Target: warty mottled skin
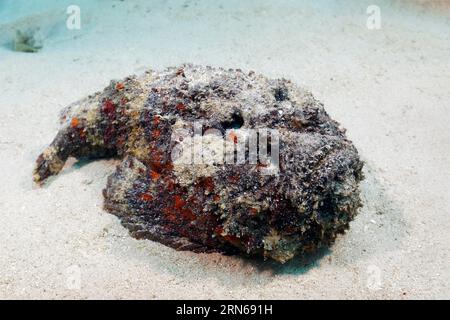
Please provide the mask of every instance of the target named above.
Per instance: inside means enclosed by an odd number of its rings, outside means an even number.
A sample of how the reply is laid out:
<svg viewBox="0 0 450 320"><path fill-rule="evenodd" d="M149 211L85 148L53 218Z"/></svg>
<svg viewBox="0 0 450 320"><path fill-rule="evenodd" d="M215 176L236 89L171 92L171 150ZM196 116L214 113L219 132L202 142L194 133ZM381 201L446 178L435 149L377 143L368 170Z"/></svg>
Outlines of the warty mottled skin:
<svg viewBox="0 0 450 320"><path fill-rule="evenodd" d="M301 255L332 244L338 234L344 232L360 207L358 183L362 180L362 164L357 151L338 124L329 117L322 104L309 93L285 79L272 80L252 72L188 65L157 72L149 71L140 77L132 76L120 81L112 81L107 88L76 103L68 108L62 118L62 127L52 143L37 159L34 179L38 184L60 171L68 157L91 158L116 156L122 160L108 180L104 193L106 210L117 216L133 237L154 240L180 250L192 250L198 252L242 253L276 260L283 263L296 255ZM191 136L194 122L201 120L204 129L216 128L225 136L233 129L237 136L246 129L270 128L278 130L280 138L278 174L263 174L264 163L250 164L177 165L172 159L171 152L184 138L173 139L172 132L181 127Z"/></svg>

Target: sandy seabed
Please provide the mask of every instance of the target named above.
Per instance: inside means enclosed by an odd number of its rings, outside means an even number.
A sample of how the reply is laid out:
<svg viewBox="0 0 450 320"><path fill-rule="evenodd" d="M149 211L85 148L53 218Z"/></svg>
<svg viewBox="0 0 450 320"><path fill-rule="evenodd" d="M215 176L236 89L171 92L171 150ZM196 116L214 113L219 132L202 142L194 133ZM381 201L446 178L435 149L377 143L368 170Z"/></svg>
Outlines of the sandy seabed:
<svg viewBox="0 0 450 320"><path fill-rule="evenodd" d="M446 1L314 1L166 1L79 1L82 23L80 30L67 30L65 9L72 1L41 1L39 6L6 0L0 3L0 86L0 298L164 298L208 298L291 299L329 298L366 299L450 298L450 3ZM112 159L79 164L72 161L59 176L42 188L34 186L31 178L35 159L58 131L58 113L63 107L106 86L110 80L141 72L147 68L160 69L184 62L238 68L290 79L312 91L324 103L329 114L343 125L366 163L362 192L364 206L347 233L339 238L333 247L305 260L296 260L280 265L230 256L175 251L158 243L132 239L116 217L102 210L102 190L116 163ZM10 45L14 29L39 25L44 36L44 49L33 54L13 52ZM381 30L368 30L366 8L375 2L381 9Z"/></svg>

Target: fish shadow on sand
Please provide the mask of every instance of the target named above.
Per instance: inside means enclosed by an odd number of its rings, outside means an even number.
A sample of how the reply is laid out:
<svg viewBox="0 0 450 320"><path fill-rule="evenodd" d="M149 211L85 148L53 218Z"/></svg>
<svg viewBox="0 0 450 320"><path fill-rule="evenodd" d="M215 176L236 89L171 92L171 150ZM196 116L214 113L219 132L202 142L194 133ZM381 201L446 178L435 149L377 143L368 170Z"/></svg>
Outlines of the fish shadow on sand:
<svg viewBox="0 0 450 320"><path fill-rule="evenodd" d="M257 262L257 269L260 271L269 270L275 275L302 275L308 273L311 269L319 267L322 260L331 253L330 248L321 248L316 252L307 254L303 256L299 257L295 257L284 264L281 264L271 260L262 262L261 261Z"/></svg>
<svg viewBox="0 0 450 320"><path fill-rule="evenodd" d="M274 261L245 257L241 255L225 255L217 253L198 254L187 251L176 251L163 245L147 240L129 240L139 246L131 257L139 264L143 263L149 265L163 273L170 273L183 282L188 282L205 278L214 278L222 285L224 290L248 286L257 286L271 283L276 278L288 276L302 276L315 269L332 265L338 268L348 269L358 265L359 260L365 261L371 257L393 251L399 250L402 246L408 233L401 206L388 195L386 182L381 182L378 171L372 166L366 165L365 172L366 177L361 186L361 195L363 206L359 214L351 224L350 228L345 234L338 236L335 244L329 248L323 248L315 253L293 259L284 264L280 264ZM121 249L115 245L114 251L120 256Z"/></svg>
<svg viewBox="0 0 450 320"><path fill-rule="evenodd" d="M314 269L329 265L344 268L357 264L359 258L366 259L371 256L400 249L405 238L408 233L401 206L388 195L386 183L381 181L380 172L371 165L366 165L364 171L365 179L361 184L361 195L363 206L359 214L351 224L350 228L344 235L339 235L334 245L329 248L323 248L314 253L301 257L297 257L284 264L269 260L265 261L260 258L253 258L240 255L225 255L217 253L209 253L199 254L188 251L178 251L155 242L148 240L137 240L129 236L125 228L121 226L119 220L115 218L114 227L126 236L127 250L124 251L123 243L110 239L110 253L118 259L134 260L137 265L145 265L158 272L172 274L180 281L184 282L197 281L203 278L215 278L224 290L252 285L258 286L270 283L279 277L292 276L302 276ZM75 170L81 170L96 159L90 160L82 159L69 161L61 174L69 174ZM45 185L52 184L50 180Z"/></svg>
<svg viewBox="0 0 450 320"><path fill-rule="evenodd" d="M55 182L53 181L60 179L64 176L73 174L76 171L81 170L95 162L100 160L107 161L110 166L110 173L114 172L114 169L120 161L117 157L109 156L93 158L82 158L76 159L72 157L69 157L60 173L57 175L48 177L45 182L38 188L47 188Z"/></svg>

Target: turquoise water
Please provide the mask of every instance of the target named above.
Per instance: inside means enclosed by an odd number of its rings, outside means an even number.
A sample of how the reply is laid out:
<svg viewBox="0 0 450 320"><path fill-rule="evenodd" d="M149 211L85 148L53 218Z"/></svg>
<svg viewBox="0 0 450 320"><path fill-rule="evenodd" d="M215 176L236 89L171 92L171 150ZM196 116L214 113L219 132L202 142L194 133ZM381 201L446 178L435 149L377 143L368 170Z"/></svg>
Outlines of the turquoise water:
<svg viewBox="0 0 450 320"><path fill-rule="evenodd" d="M215 41L219 38L227 39L231 35L237 37L243 29L253 28L256 38L274 29L281 29L287 26L301 35L307 29L315 30L310 25L322 25L333 21L335 30L351 24L365 24L367 5L374 4L380 6L384 20L396 15L402 15L402 23L417 23L417 16L431 11L430 6L416 6L414 1L346 0L334 1L328 0L312 1L280 0L276 1L262 0L247 1L243 0L209 1L201 1L183 0L179 1L153 0L147 1L137 0L0 0L0 42L4 45L14 40L16 30L39 30L39 36L45 39L46 46L86 35L94 35L101 44L104 36L114 36L114 33L126 43L135 38L137 44L152 34L156 36L155 41L165 41L157 36L161 29L171 32L174 37L178 34L188 38L201 35ZM81 29L67 29L67 21L70 17L67 8L71 5L77 5L80 10ZM436 28L432 22L421 19L422 28ZM448 10L449 5L442 8ZM329 35L334 32L332 27ZM126 35L121 34L126 30ZM305 23L308 27L304 28Z"/></svg>
<svg viewBox="0 0 450 320"><path fill-rule="evenodd" d="M346 51L355 51L353 47L359 47L361 56L371 55L385 38L394 38L403 33L412 34L426 31L440 37L444 26L446 31L450 20L447 15L449 6L433 11L430 7L414 5L415 1L365 0L318 1L300 0L236 0L204 1L184 0L177 1L155 0L0 0L0 54L18 54L14 49L17 30L30 33L43 46L37 54L56 54L58 58L79 59L81 55L104 60L112 56L133 71L149 65L171 65L183 62L205 63L234 66L241 65L266 69L263 60L269 58L272 65L268 72L282 71L280 59L291 59L286 54L296 52L301 56L306 48L308 52L326 49L320 62L332 65L353 63L355 57L348 55ZM375 3L380 7L382 26L380 32L373 32L366 27L368 5ZM67 23L71 16L66 9L75 3L80 11L80 28L69 28ZM319 57L309 55L308 59L318 64ZM340 40L336 41L338 33Z"/></svg>

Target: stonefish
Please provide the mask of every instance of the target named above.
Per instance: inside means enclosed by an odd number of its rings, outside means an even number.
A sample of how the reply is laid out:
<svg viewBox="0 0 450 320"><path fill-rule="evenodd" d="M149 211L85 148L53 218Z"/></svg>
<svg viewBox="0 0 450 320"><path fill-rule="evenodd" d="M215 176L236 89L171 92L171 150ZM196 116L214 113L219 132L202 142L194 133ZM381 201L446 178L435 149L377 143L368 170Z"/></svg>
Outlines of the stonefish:
<svg viewBox="0 0 450 320"><path fill-rule="evenodd" d="M296 255L303 255L332 244L337 235L345 231L361 206L358 184L363 179L362 170L363 164L356 149L336 122L329 117L322 104L309 93L286 79L272 80L253 72L191 65L184 65L159 72L149 71L140 76L131 76L119 81L112 81L108 87L68 107L62 118L62 127L49 147L38 157L33 179L40 184L47 178L58 173L69 157L82 158L116 157L122 160L110 177L103 192L106 210L117 216L134 238L154 240L179 250L191 250L197 252L243 253L250 256L260 256L284 263Z"/></svg>

